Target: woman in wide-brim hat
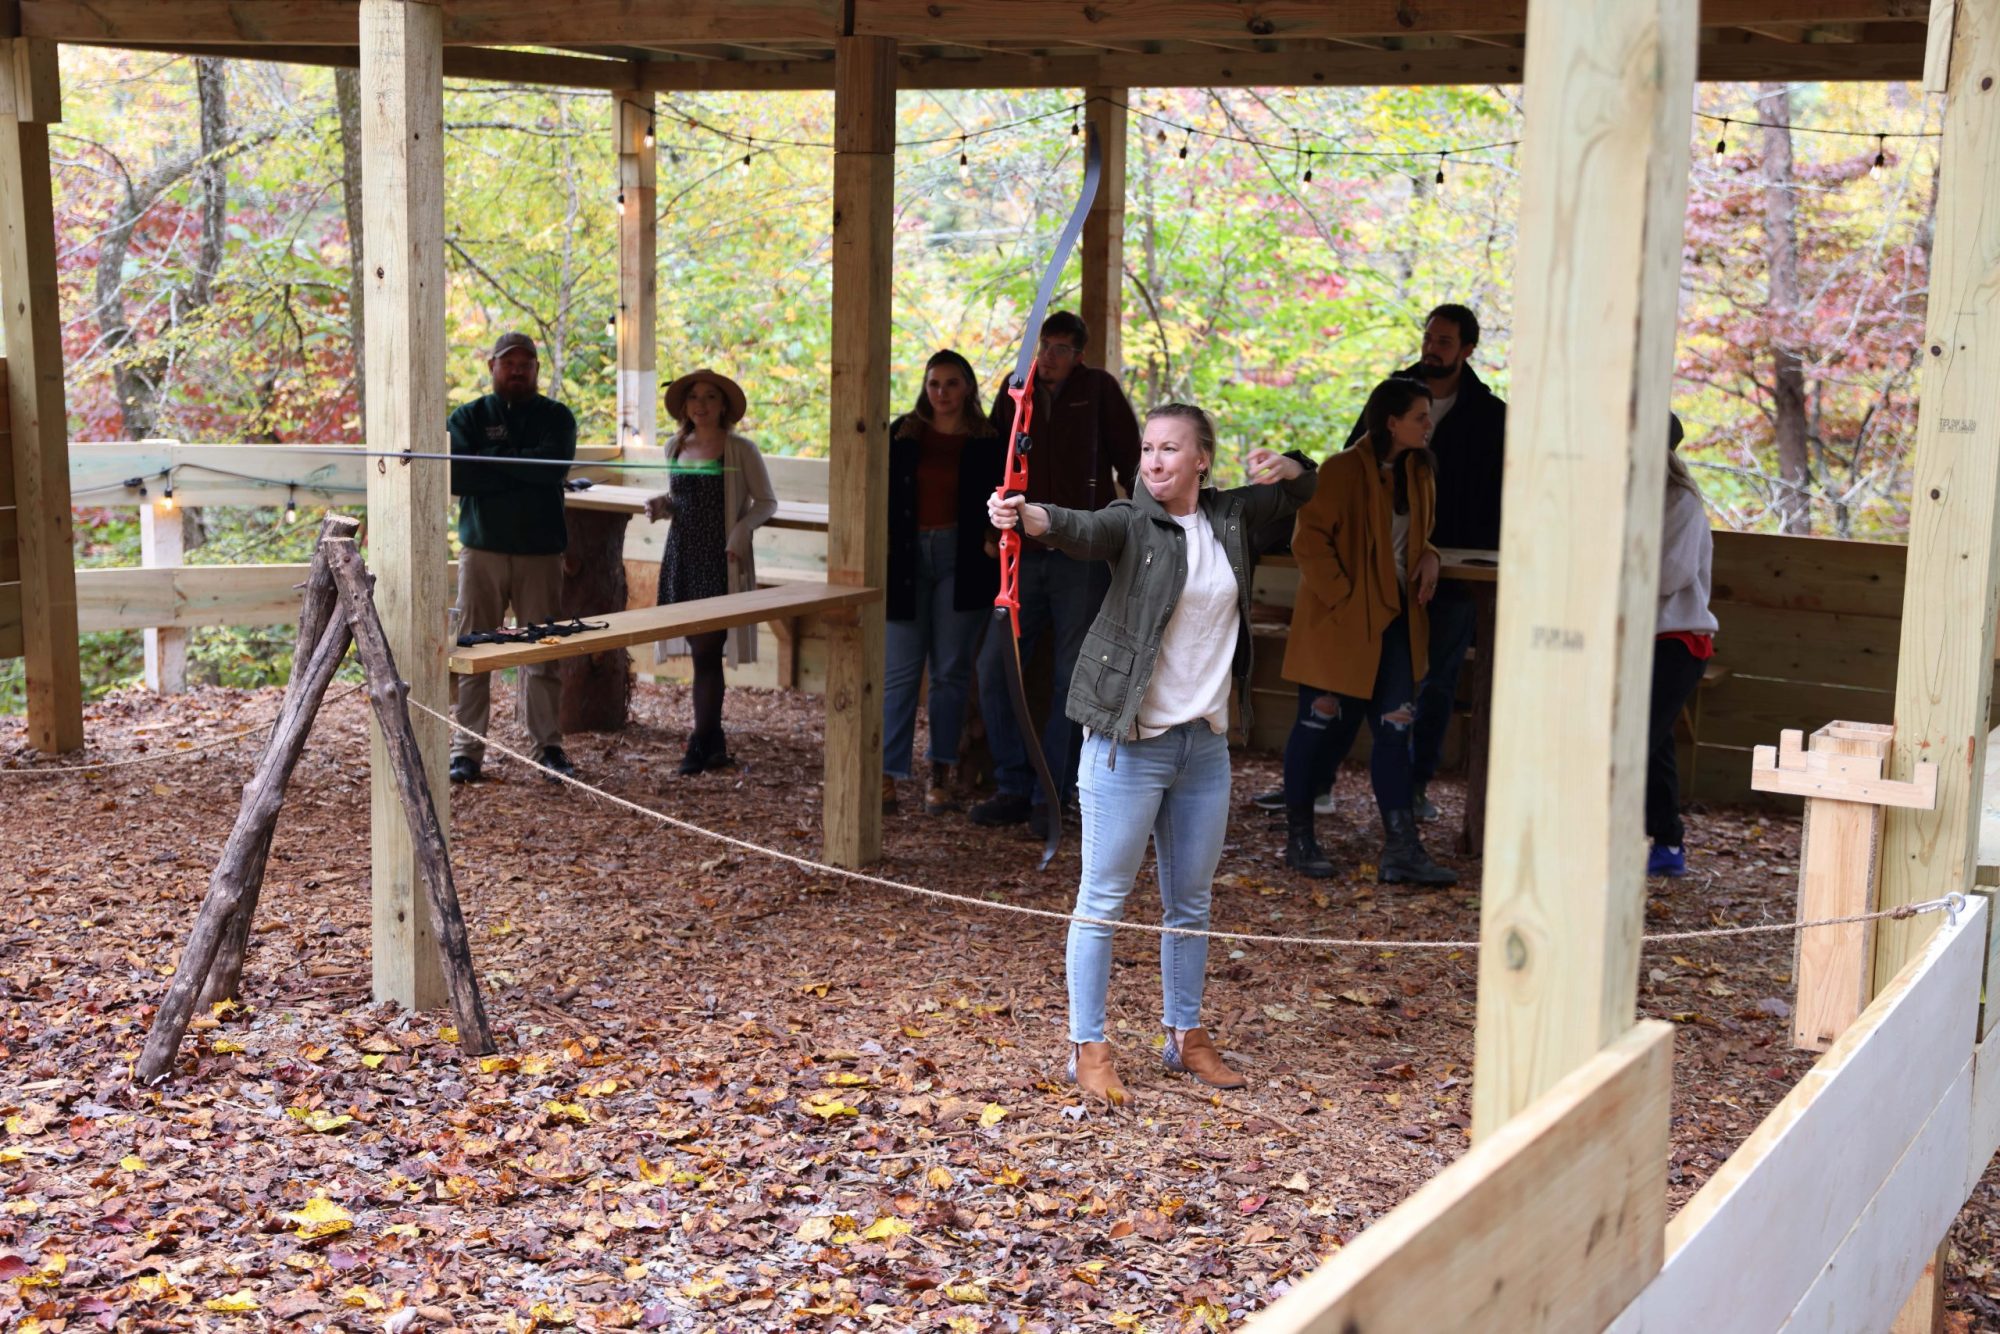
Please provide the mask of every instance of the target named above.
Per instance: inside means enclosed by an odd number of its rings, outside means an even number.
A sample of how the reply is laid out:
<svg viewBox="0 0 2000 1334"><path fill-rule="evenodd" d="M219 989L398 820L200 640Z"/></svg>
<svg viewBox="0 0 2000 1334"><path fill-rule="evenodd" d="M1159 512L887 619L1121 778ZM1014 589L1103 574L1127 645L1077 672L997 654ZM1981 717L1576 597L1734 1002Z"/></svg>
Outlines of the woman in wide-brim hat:
<svg viewBox="0 0 2000 1334"><path fill-rule="evenodd" d="M666 444L670 489L646 502L649 519L672 519L664 546L657 600L661 605L748 591L756 587L753 532L774 514L777 502L756 444L733 429L748 410L744 391L730 378L705 367L677 378L663 393L664 408L679 425ZM660 647L660 657L686 654L692 658L694 723L679 770L685 776L732 763L722 726L725 648L730 667L756 661L756 626L749 625L672 640Z"/></svg>

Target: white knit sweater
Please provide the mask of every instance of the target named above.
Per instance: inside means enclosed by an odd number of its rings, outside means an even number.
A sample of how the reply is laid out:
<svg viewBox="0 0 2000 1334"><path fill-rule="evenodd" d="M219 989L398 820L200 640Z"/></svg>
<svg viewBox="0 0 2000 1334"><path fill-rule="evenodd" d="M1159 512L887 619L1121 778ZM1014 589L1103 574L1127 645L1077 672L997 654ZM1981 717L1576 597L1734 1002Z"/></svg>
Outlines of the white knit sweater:
<svg viewBox="0 0 2000 1334"><path fill-rule="evenodd" d="M1709 609L1713 540L1704 505L1698 493L1671 483L1667 487L1662 531L1659 592L1656 633L1685 632L1713 635L1719 622Z"/></svg>

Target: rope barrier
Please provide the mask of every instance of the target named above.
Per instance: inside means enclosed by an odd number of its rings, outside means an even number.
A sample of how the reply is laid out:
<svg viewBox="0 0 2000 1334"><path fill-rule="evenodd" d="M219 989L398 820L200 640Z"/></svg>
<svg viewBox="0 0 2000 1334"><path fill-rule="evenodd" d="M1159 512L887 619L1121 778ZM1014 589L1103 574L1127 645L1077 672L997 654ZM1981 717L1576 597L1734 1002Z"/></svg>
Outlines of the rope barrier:
<svg viewBox="0 0 2000 1334"><path fill-rule="evenodd" d="M766 846L671 816L566 775L542 768L528 755L483 737L485 748L614 806L680 830L806 870L873 885L932 900L1039 919L1091 925L1162 936L1197 937L1239 943L1323 949L1430 950L1472 950L1480 948L1479 940L1396 940L1278 935L1194 929L1053 911L947 892L841 867ZM1933 900L1865 914L1819 920L1667 933L1642 937L1643 944L1654 945L1709 938L1794 931L1882 919L1899 919L1945 910L1954 922L1965 896L1955 893ZM467 736L481 736L450 717L411 699L408 706Z"/></svg>
<svg viewBox="0 0 2000 1334"><path fill-rule="evenodd" d="M76 765L0 767L0 778L97 772L196 754L230 745L258 732L276 720L282 712L282 703L279 709L243 730L199 745L168 750L157 753ZM359 692L363 688L357 685L324 699L321 708L337 703Z"/></svg>

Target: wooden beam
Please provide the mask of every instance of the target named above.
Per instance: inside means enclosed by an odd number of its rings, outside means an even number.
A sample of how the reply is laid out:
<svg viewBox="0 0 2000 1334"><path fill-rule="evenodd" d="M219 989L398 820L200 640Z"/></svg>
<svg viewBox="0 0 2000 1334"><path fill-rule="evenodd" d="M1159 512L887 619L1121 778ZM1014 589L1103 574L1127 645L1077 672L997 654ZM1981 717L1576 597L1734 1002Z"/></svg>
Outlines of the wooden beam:
<svg viewBox="0 0 2000 1334"><path fill-rule="evenodd" d="M146 628L142 631L144 676L147 687L159 693L174 694L185 693L187 685L186 669L188 632L176 626ZM159 505L150 503L139 506L142 567L147 571L180 566L183 554L183 517L178 509L162 513ZM310 653L310 646L301 646L301 652Z"/></svg>
<svg viewBox="0 0 2000 1334"><path fill-rule="evenodd" d="M1373 1331L1564 1332L1596 1334L1642 1290L1662 1264L1673 1026L1648 1020L1586 1062L1365 1231L1246 1326L1245 1334L1360 1334Z"/></svg>
<svg viewBox="0 0 2000 1334"><path fill-rule="evenodd" d="M454 45L444 50L443 69L445 78L575 88L620 89L633 86L633 62L573 55ZM192 56L204 56L325 67L358 67L358 47L345 44L251 45L209 42L187 43L92 42L79 44Z"/></svg>
<svg viewBox="0 0 2000 1334"><path fill-rule="evenodd" d="M1633 1024L1644 899L1642 807L1668 412L1692 108L1696 17L1693 0L1575 0L1530 10L1513 353L1515 372L1504 489L1506 577L1499 585L1490 762L1494 773L1536 776L1494 786L1487 815L1474 1088L1475 1137L1493 1130Z"/></svg>
<svg viewBox="0 0 2000 1334"><path fill-rule="evenodd" d="M896 66L892 39L843 36L836 46L834 205L832 225L832 315L828 580L880 589L886 578L889 389ZM825 856L838 865L857 866L877 859L881 849L882 684L884 669L884 610L874 601L843 622L830 622L823 809Z"/></svg>
<svg viewBox="0 0 2000 1334"><path fill-rule="evenodd" d="M1086 219L1082 239L1081 313L1090 341L1087 359L1122 380L1122 291L1129 89L1102 85L1086 88L1086 117L1097 135L1102 155L1101 183Z"/></svg>
<svg viewBox="0 0 2000 1334"><path fill-rule="evenodd" d="M1984 903L1976 903L1954 927L1935 937L1859 1017L1668 1224L1666 1265L1637 1301L1609 1326L1611 1334L1666 1334L1715 1329L1884 1329L1932 1248L1928 1236L1876 1247L1870 1261L1898 1266L1889 1282L1833 1319L1786 1324L1818 1289L1853 1229L1896 1176L1910 1146L1921 1141L1937 1110L1970 1093L1960 1080L1971 1059L1986 927ZM1968 1190L1963 1136L1950 1175L1928 1177L1928 1206L1954 1214Z"/></svg>
<svg viewBox="0 0 2000 1334"><path fill-rule="evenodd" d="M619 179L619 288L616 347L617 418L616 439L621 448L648 447L656 445L658 396L656 311L657 255L655 100L651 92L621 90L614 95L614 121Z"/></svg>
<svg viewBox="0 0 2000 1334"><path fill-rule="evenodd" d="M1996 583L2000 568L2000 290L2000 219L1990 205L1991 183L2000 177L2000 97L1992 75L2000 56L2000 0L1956 0L1929 32L1934 57L1926 65L1926 82L1944 74L1945 105L1932 269L1924 339L1910 537L1894 716L1897 728L1892 774L1929 760L1935 764L1940 793L1934 810L1891 810L1885 822L1881 907L1892 907L1969 887L1976 871L1987 715L1991 702ZM1893 974L1936 926L1927 919L1884 922L1876 941L1875 976L1879 982ZM1942 1314L1942 1254L1893 1323L1898 1334L1935 1328ZM1923 1238L1936 1243L1941 1228Z"/></svg>
<svg viewBox="0 0 2000 1334"><path fill-rule="evenodd" d="M360 40L367 343L366 439L373 450L446 451L445 398L442 9L427 0L361 0ZM449 707L446 669L448 469L442 464L372 461L367 468L368 562L376 576L375 604L412 700L440 713ZM371 722L371 827L373 910L373 995L413 1009L431 1009L447 999L424 895L420 861L381 728ZM440 820L448 829L447 734L443 724L420 712L413 723Z"/></svg>
<svg viewBox="0 0 2000 1334"><path fill-rule="evenodd" d="M16 38L0 41L0 63L10 71L11 95L0 101L0 294L7 307L4 338L13 489L18 518L21 642L25 665L29 744L44 752L67 752L83 746L82 695L76 615L71 501L66 460L67 430L47 124L60 113L53 48L47 43Z"/></svg>
<svg viewBox="0 0 2000 1334"><path fill-rule="evenodd" d="M1896 738L1891 773L1909 774L1920 759L1938 766L1937 809L1890 811L1885 828L1882 907L1892 907L1963 889L1973 881L1995 633L1996 576L2000 573L2000 212L1991 207L1992 182L2000 178L2000 92L1988 77L2000 62L2000 0L1957 0L1944 122L1933 268L1924 342L1912 512L1896 689ZM1933 918L1883 922L1877 941L1876 977L1886 982L1936 926Z"/></svg>

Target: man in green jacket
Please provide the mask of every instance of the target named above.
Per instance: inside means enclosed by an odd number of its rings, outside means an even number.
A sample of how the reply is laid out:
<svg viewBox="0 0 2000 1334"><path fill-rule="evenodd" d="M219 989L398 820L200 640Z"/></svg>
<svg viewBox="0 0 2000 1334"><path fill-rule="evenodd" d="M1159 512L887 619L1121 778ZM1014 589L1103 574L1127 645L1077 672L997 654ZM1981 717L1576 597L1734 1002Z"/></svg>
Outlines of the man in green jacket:
<svg viewBox="0 0 2000 1334"><path fill-rule="evenodd" d="M539 364L533 339L514 331L498 338L488 361L494 391L453 411L448 424L453 456L450 490L461 498L458 531L461 544L456 633L498 630L511 604L517 624L545 623L558 617L567 542L563 483L568 469L555 464L575 459L576 427L571 410L539 393ZM555 775L572 775L575 770L562 749L559 717L560 687L554 661L521 667L519 708L538 763ZM478 779L490 712L490 674L461 677L454 716L467 732L454 733L449 775L454 784Z"/></svg>

